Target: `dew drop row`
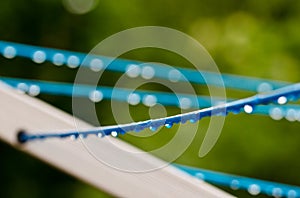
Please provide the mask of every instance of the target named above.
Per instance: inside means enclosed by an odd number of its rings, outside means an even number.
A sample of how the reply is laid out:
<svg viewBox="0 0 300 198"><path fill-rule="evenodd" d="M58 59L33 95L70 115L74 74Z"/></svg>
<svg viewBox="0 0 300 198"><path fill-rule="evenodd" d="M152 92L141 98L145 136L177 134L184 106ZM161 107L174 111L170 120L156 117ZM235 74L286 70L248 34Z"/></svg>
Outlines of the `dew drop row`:
<svg viewBox="0 0 300 198"><path fill-rule="evenodd" d="M239 112L243 110L247 113L251 113L258 105L266 105L270 103L279 104L283 105L285 103L289 101L297 101L300 97L300 83L287 86L274 91L267 94L260 94L247 98L230 102L216 106L211 107L187 113L181 114L176 115L168 117L150 120L126 124L94 128L90 130L82 131L72 131L65 133L24 133L20 136L20 142L25 142L31 140L51 138L55 137L58 138L63 138L72 136L79 137L86 137L89 135L95 135L99 136L99 133L102 133L101 137L114 134L116 135L112 135L115 137L119 134L124 134L131 131L138 132L148 128L149 129L153 130L163 126L167 128L171 128L175 124L185 123L188 121L194 123L205 117L216 116L226 116L229 112L235 113Z"/></svg>
<svg viewBox="0 0 300 198"><path fill-rule="evenodd" d="M26 93L32 96L36 96L41 93L46 94L70 96L71 97L88 97L92 102L97 103L105 99L124 101L131 105L145 104L145 106L152 107L158 104L166 106L175 106L184 109L188 109L203 108L211 106L210 98L206 96L196 96L176 94L173 95L153 92L144 92L120 89L121 92L127 94L115 94L119 98L113 98L111 94L113 89L109 87L99 87L95 89L94 87L85 85L78 85L78 90L74 93L72 84L45 81L41 81L13 78L7 78L1 77L0 80L1 80L16 88L21 93ZM287 105L281 106L277 105L259 106L254 107L247 105L243 107L244 112L250 114L258 114L270 116L272 119L277 120L285 119L292 122L296 121L300 121L300 106L296 105ZM285 96L277 99L278 104L282 105L287 103ZM241 112L240 109L234 109L230 112L237 114ZM217 104L220 101L216 100L213 104ZM116 92L119 89L114 88ZM233 99L229 99L230 102Z"/></svg>
<svg viewBox="0 0 300 198"><path fill-rule="evenodd" d="M115 59L108 57L82 53L43 47L35 46L4 41L0 41L0 52L5 58L10 59L17 57L27 58L38 64L42 64L46 61L50 62L54 65L59 66L65 65L72 69L77 68L80 66L87 67L96 72L107 70L124 73L131 78L141 77L147 80L154 78L166 79L172 82L187 81L191 83L219 86L229 88L259 92L267 92L288 85L288 83L284 82L275 81L256 78L225 74L220 75L212 72L199 71L194 69L188 69L171 66L167 67L160 64L150 63L144 63L136 61L121 59ZM216 82L214 79L218 79L221 76L220 82Z"/></svg>
<svg viewBox="0 0 300 198"><path fill-rule="evenodd" d="M256 179L228 174L214 171L197 168L185 166L174 164L174 166L201 180L203 180L212 184L217 185L228 187L234 190L246 190L250 194L254 196L261 194L263 194L277 198L282 197L292 198L296 198L300 196L300 187L284 184Z"/></svg>

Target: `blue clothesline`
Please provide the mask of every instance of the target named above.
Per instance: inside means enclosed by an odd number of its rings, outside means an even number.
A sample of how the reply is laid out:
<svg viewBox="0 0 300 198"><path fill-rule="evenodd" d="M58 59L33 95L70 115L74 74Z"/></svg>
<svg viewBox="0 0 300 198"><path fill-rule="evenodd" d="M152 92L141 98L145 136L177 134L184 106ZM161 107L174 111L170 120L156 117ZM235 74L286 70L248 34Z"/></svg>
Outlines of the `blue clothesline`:
<svg viewBox="0 0 300 198"><path fill-rule="evenodd" d="M180 165L176 164L172 164L176 167L184 171L193 176L212 184L217 185L228 187L234 190L244 190L248 191L252 195L265 194L270 196L279 197L295 198L300 196L300 187L284 184L256 179L245 177L234 175L208 170Z"/></svg>
<svg viewBox="0 0 300 198"><path fill-rule="evenodd" d="M23 79L14 78L0 77L0 80L16 88L21 91L26 92L31 95L35 95L41 93L45 94L69 96L72 97L83 97L90 98L92 102L98 102L104 99L109 99L124 102L135 105L141 103L148 105L144 98L151 96L155 98L156 102L165 106L175 106L181 108L197 109L211 106L218 103L223 100L217 100L211 101L210 97L206 96L195 96L187 94L176 94L161 92L135 90L120 88L114 88L102 86L95 89L95 87L88 85L76 85L76 89L73 91L74 85L70 83L66 83L43 81ZM274 105L270 104L265 106L260 105L253 109L252 114L266 115L276 119L280 119L284 117L290 121L300 121L300 105ZM94 98L95 92L99 94L98 98ZM233 99L228 99L228 101L233 101Z"/></svg>
<svg viewBox="0 0 300 198"><path fill-rule="evenodd" d="M174 116L128 124L113 126L99 127L85 131L72 131L61 133L30 133L23 131L18 134L18 140L22 143L39 139L54 138L64 138L68 137L77 138L84 138L90 135L96 135L102 137L109 135L116 136L131 131L138 132L146 128L155 131L162 126L170 128L177 123L184 123L188 121L193 123L205 117L214 116L224 116L231 112L236 114L243 111L250 114L258 114L269 115L275 119L280 119L284 117L291 121L300 120L299 105L281 105L300 98L300 84L285 86L290 83L262 79L225 74L222 75L225 87L243 90L263 92L279 89L274 91L239 100L229 102L225 104ZM97 102L103 99L110 99L131 102L137 105L136 98L138 95L139 100L150 95L155 97L159 104L182 107L180 102L180 98L188 98L190 101L189 108L207 107L215 104L219 101L210 101L210 97L200 96L192 96L185 94L176 94L157 92L149 92L138 90L134 91L127 89L104 87L94 87L87 85L77 85L74 93L72 84L9 78L1 78L1 80L31 95L36 95L40 93L81 97L89 97L93 102ZM76 68L79 66L88 67L95 71L102 70L107 62L110 62L111 58L102 56L88 55L80 53L14 43L10 42L0 41L0 51L4 57L10 59L17 56L31 59L37 63L42 63L48 60L55 65L60 66L64 64L71 68ZM247 190L250 194L255 195L262 193L276 197L288 197L290 198L299 197L300 193L300 188L293 186L232 175L199 169L192 168L175 164L176 167L190 174L213 184L220 185L237 189ZM168 68L158 64L150 64L146 65L152 69L153 77L165 79L175 82L187 80L191 82L204 85L207 83L203 77L211 79L215 78L217 74L210 72L199 72L195 70L180 68L178 67ZM108 65L107 70L127 73L129 77L136 77L140 75L145 66L140 66L141 62L121 59L116 59L112 64ZM210 80L209 83L215 86L222 86L222 85ZM134 100L130 101L131 94L136 94Z"/></svg>
<svg viewBox="0 0 300 198"><path fill-rule="evenodd" d="M90 68L95 71L103 70L106 64L113 60L112 58L103 56L89 55L82 53L68 51L29 45L3 41L0 41L0 51L3 55L5 57L9 59L16 57L20 57L32 59L35 63L41 63L48 61L58 66L65 65L71 68L76 68L80 66ZM105 68L106 70L126 73L131 77L139 76L146 67L153 72L153 77L170 80L174 82L187 80L190 82L205 85L207 84L217 86L224 86L219 82L212 80L218 78L218 74L212 72L202 71L199 74L199 71L195 70L177 67L168 67L158 64L150 63L141 67L142 62L122 59L117 58ZM286 82L275 81L251 77L247 77L227 74L221 74L226 88L230 88L257 92L270 91L288 85L288 83ZM210 79L206 82L204 79Z"/></svg>
<svg viewBox="0 0 300 198"><path fill-rule="evenodd" d="M187 94L176 94L164 92L145 91L139 90L133 90L129 89L112 87L102 86L95 87L90 85L65 83L44 81L14 78L0 77L0 80L22 91L27 92L31 95L30 88L32 86L36 86L37 89L39 89L40 93L55 95L60 95L74 97L83 97L88 98L89 96L92 100L91 95L97 90L101 95L103 99L110 99L120 101L130 102L130 96L135 93L138 97L135 101L139 99L137 104L141 102L143 98L150 95L155 97L157 103L168 106L176 106L180 107L180 99L187 98L190 100L190 107L197 108L202 107L206 107L211 106L211 101L210 97L206 96L194 96ZM76 89L73 88L76 87Z"/></svg>
<svg viewBox="0 0 300 198"><path fill-rule="evenodd" d="M76 138L79 136L97 135L101 137L108 135L115 134L114 137L118 134L123 134L127 132L132 131L138 132L148 128L153 131L156 131L159 127L164 126L167 128L171 128L174 124L190 122L194 123L205 117L216 116L225 116L231 112L236 114L241 112L242 110L248 113L252 113L255 108L259 105L264 105L272 103L281 104L281 105L286 103L289 101L294 101L300 99L300 83L281 88L268 93L262 94L258 94L254 96L247 98L238 100L215 106L187 113L181 114L176 115L168 117L150 120L126 124L111 126L99 127L84 131L72 131L61 133L38 133L30 134L23 132L19 134L19 142L25 142L39 139L54 138L64 138L72 136ZM276 114L277 112L273 112Z"/></svg>
<svg viewBox="0 0 300 198"><path fill-rule="evenodd" d="M166 128L170 128L177 123L184 123L188 121L192 123L196 122L204 117L215 116L224 116L231 112L238 113L243 109L245 112L250 113L259 105L273 103L284 104L289 101L294 101L300 99L300 83L298 84L290 85L268 93L255 95L255 96L247 98L226 103L227 104L212 107L188 113L173 116L159 119L145 121L123 125L100 127L85 131L73 131L61 133L29 133L25 131L18 132L18 139L20 143L41 139L54 138L62 138L71 137L75 139L79 138L84 138L90 135L96 135L99 137L103 137L107 135L111 135L115 137L120 133L122 134L131 131L138 132L147 128L155 132L159 127L164 125ZM213 184L220 185L237 189L248 190L249 194L256 195L261 193L276 197L280 197L284 196L290 198L295 198L300 196L300 188L293 186L271 182L237 176L200 169L191 168L179 165L175 165L176 167L190 174Z"/></svg>

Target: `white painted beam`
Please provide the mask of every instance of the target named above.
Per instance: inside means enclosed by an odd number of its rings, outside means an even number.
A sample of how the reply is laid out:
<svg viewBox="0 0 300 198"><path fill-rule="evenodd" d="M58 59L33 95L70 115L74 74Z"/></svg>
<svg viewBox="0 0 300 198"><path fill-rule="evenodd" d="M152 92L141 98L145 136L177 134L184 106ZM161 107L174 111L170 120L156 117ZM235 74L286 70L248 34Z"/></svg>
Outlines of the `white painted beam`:
<svg viewBox="0 0 300 198"><path fill-rule="evenodd" d="M172 166L167 166L158 170L145 173L131 173L119 171L104 164L96 160L87 150L81 141L77 141L54 139L43 141L35 141L26 143L22 145L18 144L16 137L19 130L24 129L32 131L74 130L76 127L73 116L53 107L46 103L35 98L19 93L0 81L0 139L5 142L46 162L69 174L113 195L124 197L202 197L206 198L215 197L225 198L232 196L222 191L179 170ZM134 163L140 166L154 166L162 161L148 154L141 158L137 156L129 160L125 157L119 156L117 150L112 155L111 151L114 149L114 145L118 145L120 148L130 150L136 152L142 152L141 150L118 139L114 138L105 138L101 139L97 139L98 143L93 145L94 149L105 150L102 154L107 158L119 157L122 163L127 164ZM81 126L92 127L92 126L81 121L77 122L82 122Z"/></svg>

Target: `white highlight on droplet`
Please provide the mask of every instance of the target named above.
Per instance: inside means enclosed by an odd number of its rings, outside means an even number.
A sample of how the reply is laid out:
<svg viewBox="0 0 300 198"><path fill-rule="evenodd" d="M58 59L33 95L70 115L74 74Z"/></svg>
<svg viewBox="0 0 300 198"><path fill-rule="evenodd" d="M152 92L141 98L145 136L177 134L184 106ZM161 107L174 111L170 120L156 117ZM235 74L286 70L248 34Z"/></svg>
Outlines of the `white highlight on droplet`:
<svg viewBox="0 0 300 198"><path fill-rule="evenodd" d="M260 192L260 188L257 184L253 184L249 186L248 191L251 195L258 195Z"/></svg>
<svg viewBox="0 0 300 198"><path fill-rule="evenodd" d="M117 137L118 135L119 134L115 131L112 131L111 134L112 137Z"/></svg>
<svg viewBox="0 0 300 198"><path fill-rule="evenodd" d="M76 136L77 135L71 135L70 138L73 142L74 141L77 139Z"/></svg>
<svg viewBox="0 0 300 198"><path fill-rule="evenodd" d="M285 118L289 121L292 122L297 120L298 115L296 111L297 110L292 109L288 109L286 113L286 114Z"/></svg>
<svg viewBox="0 0 300 198"><path fill-rule="evenodd" d="M261 83L257 88L257 91L261 93L262 92L267 92L273 90L273 89L272 85L266 82Z"/></svg>
<svg viewBox="0 0 300 198"><path fill-rule="evenodd" d="M231 189L235 190L239 189L239 185L240 185L239 181L234 179L234 180L231 181L230 186Z"/></svg>
<svg viewBox="0 0 300 198"><path fill-rule="evenodd" d="M139 103L141 99L139 95L135 93L130 93L132 94L129 94L127 99L128 103L132 105L136 105L139 104Z"/></svg>
<svg viewBox="0 0 300 198"><path fill-rule="evenodd" d="M270 117L275 120L281 120L283 117L283 112L281 108L277 107L273 108L272 108L269 113Z"/></svg>
<svg viewBox="0 0 300 198"><path fill-rule="evenodd" d="M44 51L39 50L35 52L34 53L32 59L34 62L39 64L44 62L46 59L46 55Z"/></svg>
<svg viewBox="0 0 300 198"><path fill-rule="evenodd" d="M180 80L181 76L181 72L176 69L173 69L169 71L168 76L169 80L172 82L178 82Z"/></svg>
<svg viewBox="0 0 300 198"><path fill-rule="evenodd" d="M282 196L282 189L280 188L273 188L272 192L272 196L275 196L273 197L277 198Z"/></svg>
<svg viewBox="0 0 300 198"><path fill-rule="evenodd" d="M53 60L53 64L57 66L60 66L64 64L65 62L65 56L64 55L60 53L56 53L55 55L54 53Z"/></svg>
<svg viewBox="0 0 300 198"><path fill-rule="evenodd" d="M245 105L244 107L244 111L249 114L251 114L253 111L253 107L250 105Z"/></svg>
<svg viewBox="0 0 300 198"><path fill-rule="evenodd" d="M79 58L76 56L72 55L68 57L67 62L67 66L71 68L75 68L79 66L80 62Z"/></svg>
<svg viewBox="0 0 300 198"><path fill-rule="evenodd" d="M294 190L289 190L287 194L288 198L296 198L297 196L297 192Z"/></svg>
<svg viewBox="0 0 300 198"><path fill-rule="evenodd" d="M39 95L40 91L40 87L36 85L32 85L30 86L29 87L28 94L32 96L36 96Z"/></svg>
<svg viewBox="0 0 300 198"><path fill-rule="evenodd" d="M91 92L90 91L89 98L92 102L100 102L103 98L103 93L102 92L98 90L95 90Z"/></svg>
<svg viewBox="0 0 300 198"><path fill-rule="evenodd" d="M93 71L98 72L102 70L104 65L102 60L97 58L95 58L91 60L90 65L90 69Z"/></svg>
<svg viewBox="0 0 300 198"><path fill-rule="evenodd" d="M141 72L141 67L140 69L139 65L133 64L129 64L126 69L126 72L127 76L131 77L132 78L138 77L139 76Z"/></svg>
<svg viewBox="0 0 300 198"><path fill-rule="evenodd" d="M146 95L143 99L143 104L150 107L154 106L157 102L157 98L155 96L151 95Z"/></svg>
<svg viewBox="0 0 300 198"><path fill-rule="evenodd" d="M282 97L279 97L277 101L278 103L278 104L282 105L286 103L287 103L287 98L284 96L280 96Z"/></svg>
<svg viewBox="0 0 300 198"><path fill-rule="evenodd" d="M18 83L17 88L20 93L26 93L27 92L29 88L27 84L23 83Z"/></svg>
<svg viewBox="0 0 300 198"><path fill-rule="evenodd" d="M187 109L191 107L192 103L190 99L185 97L179 99L180 108L183 109Z"/></svg>
<svg viewBox="0 0 300 198"><path fill-rule="evenodd" d="M155 73L155 71L153 67L149 66L144 66L142 69L141 75L143 78L148 80L154 77Z"/></svg>
<svg viewBox="0 0 300 198"><path fill-rule="evenodd" d="M204 174L200 173L197 173L195 174L196 178L197 178L201 180L204 180L205 178Z"/></svg>
<svg viewBox="0 0 300 198"><path fill-rule="evenodd" d="M97 135L100 139L101 137L102 139L103 135L102 133L98 133Z"/></svg>
<svg viewBox="0 0 300 198"><path fill-rule="evenodd" d="M6 58L11 59L15 57L17 53L16 49L15 48L11 46L8 46L4 48L3 52L3 56Z"/></svg>

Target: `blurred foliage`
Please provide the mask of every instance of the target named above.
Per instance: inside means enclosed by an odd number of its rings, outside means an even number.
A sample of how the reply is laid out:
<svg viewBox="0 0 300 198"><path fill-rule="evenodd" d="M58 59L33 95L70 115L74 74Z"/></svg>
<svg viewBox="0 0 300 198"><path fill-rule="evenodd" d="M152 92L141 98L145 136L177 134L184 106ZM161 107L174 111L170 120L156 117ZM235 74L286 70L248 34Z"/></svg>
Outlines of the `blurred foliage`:
<svg viewBox="0 0 300 198"><path fill-rule="evenodd" d="M0 4L0 39L5 40L77 51L88 52L103 39L119 31L138 26L153 25L170 27L187 33L204 45L216 62L221 72L296 82L299 81L300 41L300 1L294 0L281 0L265 1L247 0L243 1L233 0L222 1L212 0L194 0L180 1L168 0L162 1L120 0L116 1L98 0L91 11L84 14L75 14L68 11L65 4L73 0L22 0L18 1L2 0ZM298 131L300 124L286 121L273 121L269 117L242 115L230 115L227 119L220 139L212 151L205 158L198 158L198 152L210 119L205 119L199 123L199 132L186 152L175 162L231 173L297 185L300 185L299 171L300 167L300 159L298 155L300 135ZM0 197L101 197L109 196L60 172L1 143L0 152L2 157L1 166L1 186ZM71 70L65 67L55 68L49 63L37 65L28 60L17 58L12 61L1 58L0 75L5 76L73 82L77 70ZM145 49L125 54L123 57L145 61L155 61L167 64L188 67L188 63L181 58L171 53L154 49ZM172 138L177 127L169 132L165 128L159 133L147 138L141 138L124 135L123 139L145 150L149 150L160 147ZM102 124L115 124L110 107L110 101L104 101L97 105L99 119ZM41 95L40 98L68 112L72 112L70 98ZM130 107L131 114L136 121L149 118L148 109L142 105ZM101 84L113 86L120 74L106 72ZM227 90L228 97L242 97L254 94ZM143 88L169 91L166 87L150 84ZM169 107L164 113L170 115L180 112L177 108ZM225 189L238 196L245 197L252 197L246 193ZM204 87L195 86L197 93L205 93Z"/></svg>

